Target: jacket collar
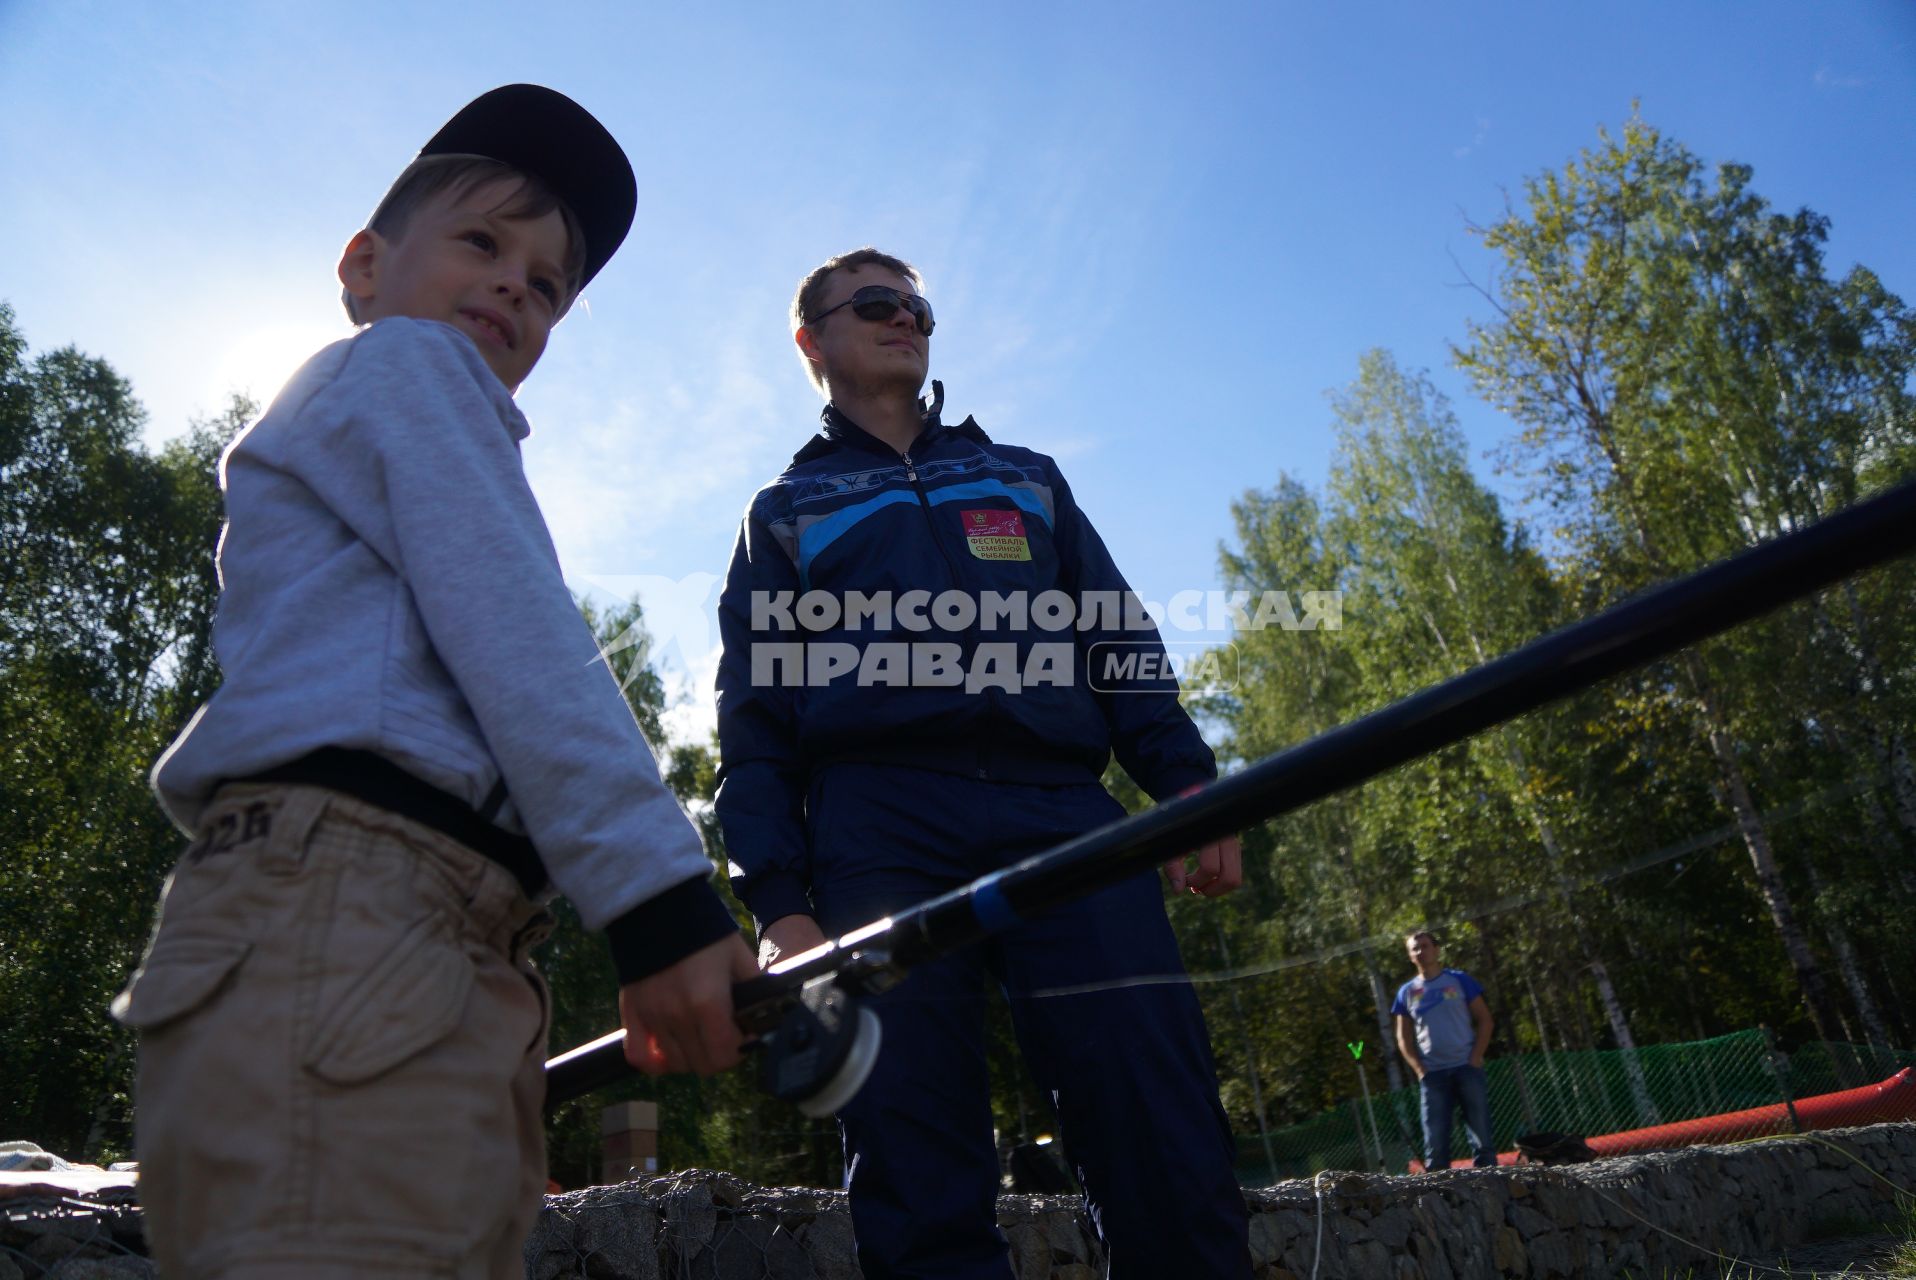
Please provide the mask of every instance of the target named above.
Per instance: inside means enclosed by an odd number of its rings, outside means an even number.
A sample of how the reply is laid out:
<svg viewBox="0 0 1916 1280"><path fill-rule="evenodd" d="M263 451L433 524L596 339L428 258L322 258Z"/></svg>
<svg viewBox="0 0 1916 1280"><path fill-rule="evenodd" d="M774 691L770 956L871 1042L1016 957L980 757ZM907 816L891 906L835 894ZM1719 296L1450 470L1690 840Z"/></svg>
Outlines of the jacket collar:
<svg viewBox="0 0 1916 1280"><path fill-rule="evenodd" d="M824 429L793 457L793 463L803 463L822 456L838 448L854 448L893 459L898 456L895 450L860 427L833 404L829 402L820 413ZM955 428L944 425L940 417L944 399L944 391L941 381L933 380L930 394L921 403L922 432L913 446L919 448L933 444L948 434L957 434L982 443L989 443L989 438L969 416Z"/></svg>

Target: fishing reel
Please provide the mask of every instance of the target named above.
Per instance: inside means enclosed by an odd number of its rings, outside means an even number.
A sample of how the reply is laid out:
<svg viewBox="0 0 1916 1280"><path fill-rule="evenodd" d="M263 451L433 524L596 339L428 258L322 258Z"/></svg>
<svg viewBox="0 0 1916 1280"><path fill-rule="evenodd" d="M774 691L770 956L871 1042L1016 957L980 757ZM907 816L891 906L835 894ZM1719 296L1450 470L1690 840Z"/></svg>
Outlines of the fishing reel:
<svg viewBox="0 0 1916 1280"><path fill-rule="evenodd" d="M881 1024L874 1011L841 985L838 975L827 975L807 981L784 1006L774 1029L759 1038L759 1081L767 1093L795 1105L805 1115L816 1118L829 1117L848 1103L865 1083L877 1061L881 1043Z"/></svg>
<svg viewBox="0 0 1916 1280"><path fill-rule="evenodd" d="M864 1001L896 985L904 975L886 950L857 950L836 959L833 969L792 988L776 974L768 974L737 988L739 1025L757 1036L760 1087L814 1119L830 1116L847 1104L865 1083L877 1061L882 1039L880 1019Z"/></svg>
<svg viewBox="0 0 1916 1280"><path fill-rule="evenodd" d="M829 958L821 953L808 967L832 966L818 976L801 980L794 974L767 973L734 986L735 1021L752 1039L748 1048L759 1056L758 1077L763 1088L811 1117L827 1117L851 1101L876 1065L881 1043L881 1023L863 1000L886 991L902 979L904 972L884 950L872 949ZM623 1054L623 1031L614 1031L546 1063L546 1108L549 1113L569 1101L626 1077L632 1071Z"/></svg>

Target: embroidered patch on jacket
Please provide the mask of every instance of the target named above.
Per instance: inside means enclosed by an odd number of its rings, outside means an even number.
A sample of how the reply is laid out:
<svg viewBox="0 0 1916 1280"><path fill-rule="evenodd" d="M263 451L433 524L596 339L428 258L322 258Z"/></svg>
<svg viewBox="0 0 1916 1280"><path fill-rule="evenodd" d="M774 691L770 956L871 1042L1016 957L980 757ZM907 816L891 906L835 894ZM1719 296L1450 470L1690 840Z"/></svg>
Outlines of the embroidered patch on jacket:
<svg viewBox="0 0 1916 1280"><path fill-rule="evenodd" d="M1032 558L1020 511L996 509L971 509L961 511L960 516L969 549L974 557L985 560L1030 561Z"/></svg>

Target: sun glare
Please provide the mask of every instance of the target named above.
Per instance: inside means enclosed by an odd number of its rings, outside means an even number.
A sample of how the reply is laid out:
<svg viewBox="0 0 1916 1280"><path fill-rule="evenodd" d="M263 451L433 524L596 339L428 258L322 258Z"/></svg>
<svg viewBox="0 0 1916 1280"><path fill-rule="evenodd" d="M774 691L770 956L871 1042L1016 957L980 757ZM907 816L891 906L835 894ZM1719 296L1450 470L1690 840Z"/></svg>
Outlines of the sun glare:
<svg viewBox="0 0 1916 1280"><path fill-rule="evenodd" d="M204 412L220 412L233 394L246 394L263 409L295 370L323 346L349 335L344 322L334 325L308 323L271 325L234 335L215 359L200 396Z"/></svg>

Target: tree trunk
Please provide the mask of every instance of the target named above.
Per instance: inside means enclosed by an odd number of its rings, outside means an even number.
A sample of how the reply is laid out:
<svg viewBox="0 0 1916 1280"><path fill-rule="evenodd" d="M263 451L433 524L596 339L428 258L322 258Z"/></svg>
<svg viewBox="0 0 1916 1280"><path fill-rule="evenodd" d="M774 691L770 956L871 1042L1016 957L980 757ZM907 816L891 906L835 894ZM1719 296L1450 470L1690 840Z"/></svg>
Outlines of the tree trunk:
<svg viewBox="0 0 1916 1280"><path fill-rule="evenodd" d="M1230 983L1230 992L1235 1020L1243 1037L1247 1068L1253 1096L1253 1104L1266 1162L1267 1176L1273 1180L1277 1178L1275 1155L1271 1142L1254 1044L1246 1028L1246 1018L1238 984ZM1233 964L1226 934L1220 918L1215 924L1223 969L1227 972L1232 970Z"/></svg>
<svg viewBox="0 0 1916 1280"><path fill-rule="evenodd" d="M1514 1031L1515 1018L1505 1017L1497 1020L1493 1034L1493 1041L1499 1032L1518 1087L1526 1130L1534 1130L1538 1127L1536 1105L1521 1060L1521 1048ZM1482 942L1485 960L1486 990L1498 992L1507 1009L1515 1003L1511 988L1506 984L1504 972L1495 943L1494 932L1487 920L1480 923L1479 935Z"/></svg>
<svg viewBox="0 0 1916 1280"><path fill-rule="evenodd" d="M1367 946L1361 950L1372 992L1380 1043L1389 1049L1385 1057L1388 1086L1393 1092L1405 1087L1400 1056L1396 1048L1395 1024L1391 1009L1394 1002L1393 993L1378 967L1373 950Z"/></svg>
<svg viewBox="0 0 1916 1280"><path fill-rule="evenodd" d="M1879 956L1876 972L1879 983L1888 996L1888 1007L1894 1016L1897 1036L1891 1043L1907 1045L1911 1042L1913 1024L1910 1018L1910 1007L1897 980L1898 970L1896 964L1884 962Z"/></svg>
<svg viewBox="0 0 1916 1280"><path fill-rule="evenodd" d="M1376 964L1374 953L1366 946L1362 952L1373 995L1390 1094L1392 1114L1400 1136L1413 1150L1417 1149L1416 1130L1406 1109L1405 1094L1406 1083L1396 1040L1394 1020L1390 1010L1394 1001L1389 987Z"/></svg>
<svg viewBox="0 0 1916 1280"><path fill-rule="evenodd" d="M1890 777L1898 818L1905 831L1916 836L1916 770L1906 738L1893 718L1886 727L1877 723L1874 717L1865 717L1873 736L1879 736L1878 753ZM1844 581L1843 588L1856 637L1856 650L1860 667L1876 696L1881 697L1888 691L1888 681L1868 634L1864 613L1853 581Z"/></svg>
<svg viewBox="0 0 1916 1280"><path fill-rule="evenodd" d="M1579 952L1590 959L1589 969L1596 982L1601 1003L1622 1056L1632 1097L1643 1126L1658 1124L1661 1120L1648 1089L1626 1013L1585 923L1572 901L1562 848L1541 803L1528 797L1526 784L1532 779L1527 757L1512 727L1506 724L1498 729L1505 756L1518 784L1510 789L1512 804L1531 821L1555 876L1562 905L1573 927ZM1448 547L1437 543L1445 583L1455 603L1467 612L1468 603L1450 567ZM1487 650L1475 626L1466 622L1464 632L1480 665L1488 660ZM1428 527L1435 524L1433 514L1426 506L1419 509ZM1440 633L1437 642L1449 653Z"/></svg>
<svg viewBox="0 0 1916 1280"><path fill-rule="evenodd" d="M1391 991L1379 968L1373 948L1365 944L1360 950L1371 989L1383 1059L1392 1101L1393 1116L1399 1131L1415 1150L1416 1145L1404 1106L1402 1091L1406 1084L1396 1042ZM1332 845L1333 853L1350 889L1351 912L1356 935L1364 940L1370 937L1367 901L1357 876L1350 848L1348 828L1344 828L1341 838Z"/></svg>
<svg viewBox="0 0 1916 1280"><path fill-rule="evenodd" d="M1395 1048L1394 1022L1390 1011L1394 1001L1379 968L1372 948L1367 945L1360 948L1372 992L1381 1043L1390 1049L1385 1058L1389 1086L1394 1092L1404 1087L1399 1057ZM1357 938L1370 938L1367 901L1357 877L1347 827L1331 848L1350 890L1351 914Z"/></svg>
<svg viewBox="0 0 1916 1280"><path fill-rule="evenodd" d="M1867 855L1906 897L1916 900L1916 873L1901 841L1891 827L1889 817L1881 802L1876 784L1860 789L1857 796L1865 829L1861 843ZM1824 724L1833 745L1840 754L1854 758L1858 753L1843 729L1832 719ZM1887 760L1879 754L1875 762L1879 772L1887 775Z"/></svg>
<svg viewBox="0 0 1916 1280"><path fill-rule="evenodd" d="M1778 867L1767 831L1749 792L1741 765L1727 736L1717 720L1701 673L1693 657L1690 661L1693 683L1703 692L1700 700L1707 718L1707 738L1723 779L1719 797L1731 811L1751 856L1759 888L1781 940L1820 1039L1834 1042L1840 1034L1840 1023L1820 969L1811 952Z"/></svg>
<svg viewBox="0 0 1916 1280"><path fill-rule="evenodd" d="M1565 1118L1566 1128L1574 1131L1581 1127L1585 1115L1581 1091L1574 1070L1567 1070L1569 1065L1563 1059L1563 1048L1561 1040L1556 1054L1552 1054L1540 1002L1527 968L1522 974L1547 1071L1555 1090L1558 1110ZM1566 1074L1569 1087L1569 1101L1565 1097Z"/></svg>
<svg viewBox="0 0 1916 1280"><path fill-rule="evenodd" d="M1879 1011L1866 980L1853 945L1842 923L1840 910L1829 909L1821 912L1825 931L1837 959L1839 971L1864 1025L1866 1038L1870 1044L1879 1048L1887 1048L1890 1042ZM1804 859L1813 894L1819 902L1825 898L1827 887L1812 859Z"/></svg>
<svg viewBox="0 0 1916 1280"><path fill-rule="evenodd" d="M99 1163L105 1143L105 1129L111 1113L116 1107L117 1097L110 1085L103 1088L92 1114L88 1130L83 1142L79 1162L91 1164ZM125 1055L127 1037L123 1034L115 1037L109 1051L103 1077L109 1081L118 1079L120 1064Z"/></svg>
<svg viewBox="0 0 1916 1280"><path fill-rule="evenodd" d="M1827 987L1792 908L1767 831L1756 808L1710 682L1694 650L1684 651L1678 666L1699 709L1703 734L1719 769L1721 799L1732 814L1750 852L1760 890L1783 945L1819 1036L1828 1041L1836 1035L1839 1020L1827 994ZM1659 577L1668 578L1671 564L1659 548L1637 503L1635 472L1622 455L1602 399L1587 385L1584 369L1573 361L1572 385L1591 437L1609 465L1628 519L1626 523L1646 567Z"/></svg>
<svg viewBox="0 0 1916 1280"><path fill-rule="evenodd" d="M1651 1096L1636 1046L1607 968L1601 959L1592 954L1588 968L1593 977L1613 1035L1617 1042L1633 1102L1643 1127L1661 1124L1662 1118Z"/></svg>
<svg viewBox="0 0 1916 1280"><path fill-rule="evenodd" d="M1568 876L1564 871L1563 853L1551 823L1535 802L1524 802L1557 879L1559 900L1571 923L1579 952L1589 959L1588 969L1594 980L1613 1037L1620 1050L1632 1098L1643 1128L1662 1122L1650 1093L1626 1013L1604 962L1590 936L1588 928L1572 901ZM1520 779L1528 777L1528 765L1520 744L1514 741L1506 727L1504 734L1505 748Z"/></svg>

